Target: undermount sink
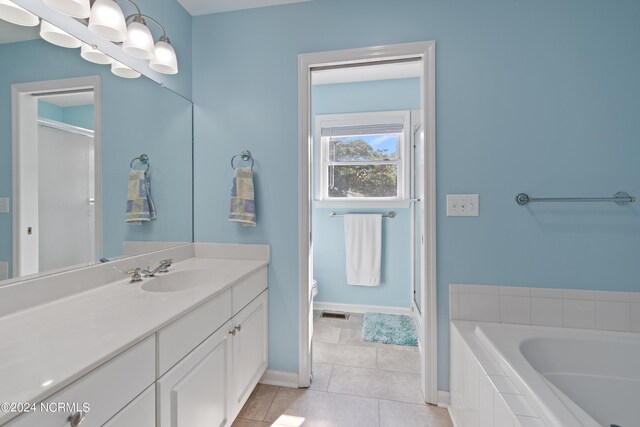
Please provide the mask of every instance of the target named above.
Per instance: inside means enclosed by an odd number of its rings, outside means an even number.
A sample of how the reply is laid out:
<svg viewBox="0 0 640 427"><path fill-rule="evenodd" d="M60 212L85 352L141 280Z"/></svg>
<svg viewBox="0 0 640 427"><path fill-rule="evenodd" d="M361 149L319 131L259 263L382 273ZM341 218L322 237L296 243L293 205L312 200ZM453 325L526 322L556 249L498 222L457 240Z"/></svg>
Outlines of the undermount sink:
<svg viewBox="0 0 640 427"><path fill-rule="evenodd" d="M191 270L182 270L159 275L149 280L142 284L141 289L150 292L177 292L204 286L211 284L214 272L208 269L195 269Z"/></svg>

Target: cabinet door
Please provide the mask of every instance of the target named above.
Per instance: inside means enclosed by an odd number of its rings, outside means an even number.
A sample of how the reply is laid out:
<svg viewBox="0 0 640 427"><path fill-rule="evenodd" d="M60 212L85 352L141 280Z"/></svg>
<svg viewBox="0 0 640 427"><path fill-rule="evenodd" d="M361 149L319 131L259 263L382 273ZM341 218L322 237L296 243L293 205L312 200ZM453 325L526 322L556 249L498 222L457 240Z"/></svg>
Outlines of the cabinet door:
<svg viewBox="0 0 640 427"><path fill-rule="evenodd" d="M155 385L152 385L133 401L128 405L113 418L106 423L103 427L155 427L156 423L155 398Z"/></svg>
<svg viewBox="0 0 640 427"><path fill-rule="evenodd" d="M233 337L233 367L235 410L234 415L241 409L267 367L268 359L268 291L265 290L233 318L236 333Z"/></svg>
<svg viewBox="0 0 640 427"><path fill-rule="evenodd" d="M231 343L229 331L232 323L229 322L212 335L157 381L157 389L159 409L158 427L220 427L230 424L230 369Z"/></svg>

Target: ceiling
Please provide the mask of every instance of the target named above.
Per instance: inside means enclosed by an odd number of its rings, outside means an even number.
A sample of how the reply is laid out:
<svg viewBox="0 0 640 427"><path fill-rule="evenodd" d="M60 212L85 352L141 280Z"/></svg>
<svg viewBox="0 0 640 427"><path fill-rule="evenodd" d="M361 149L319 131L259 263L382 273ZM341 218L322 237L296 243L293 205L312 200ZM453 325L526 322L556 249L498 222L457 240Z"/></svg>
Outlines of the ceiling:
<svg viewBox="0 0 640 427"><path fill-rule="evenodd" d="M258 8L263 7L302 2L311 0L178 0L187 11L192 15L200 15L212 13L217 13L245 9Z"/></svg>
<svg viewBox="0 0 640 427"><path fill-rule="evenodd" d="M41 96L40 99L48 103L56 105L62 107L67 107L87 105L91 105L94 103L93 98L93 92L89 92L69 93L52 95L50 96Z"/></svg>
<svg viewBox="0 0 640 427"><path fill-rule="evenodd" d="M31 40L39 38L39 26L29 27L15 25L0 19L0 44L12 43L17 42Z"/></svg>
<svg viewBox="0 0 640 427"><path fill-rule="evenodd" d="M339 68L313 71L312 76L312 84L316 85L359 82L366 81L385 80L420 77L422 68L421 60L413 62L406 62L386 64L367 65L356 67Z"/></svg>

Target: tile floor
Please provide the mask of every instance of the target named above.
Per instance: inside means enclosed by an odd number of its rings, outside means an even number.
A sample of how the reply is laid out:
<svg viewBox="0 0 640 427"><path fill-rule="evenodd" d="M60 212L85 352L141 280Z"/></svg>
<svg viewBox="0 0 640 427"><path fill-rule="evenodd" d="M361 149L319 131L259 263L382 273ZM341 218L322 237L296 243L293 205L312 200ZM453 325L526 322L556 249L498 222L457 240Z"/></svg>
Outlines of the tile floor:
<svg viewBox="0 0 640 427"><path fill-rule="evenodd" d="M420 387L420 357L417 348L365 342L361 339L362 314L352 314L349 320L319 318L319 313L314 313L313 366L314 379L309 389L296 389L259 384L241 411L232 427L424 427L448 427L452 426L447 410L423 403Z"/></svg>

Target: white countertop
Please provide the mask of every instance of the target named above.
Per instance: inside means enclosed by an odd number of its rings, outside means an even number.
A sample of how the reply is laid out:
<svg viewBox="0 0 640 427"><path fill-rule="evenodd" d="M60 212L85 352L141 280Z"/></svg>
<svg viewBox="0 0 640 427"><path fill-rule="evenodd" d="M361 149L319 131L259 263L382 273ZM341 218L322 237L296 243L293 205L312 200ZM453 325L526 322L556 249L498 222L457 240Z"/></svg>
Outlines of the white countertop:
<svg viewBox="0 0 640 427"><path fill-rule="evenodd" d="M150 279L133 284L126 279L0 318L0 402L21 402L38 403L98 366L155 332L182 315L219 294L250 274L267 265L269 261L226 259L193 258L174 264L170 271L193 269L212 269L211 284L177 292L148 292L141 289L141 285ZM0 412L0 425L19 414Z"/></svg>

